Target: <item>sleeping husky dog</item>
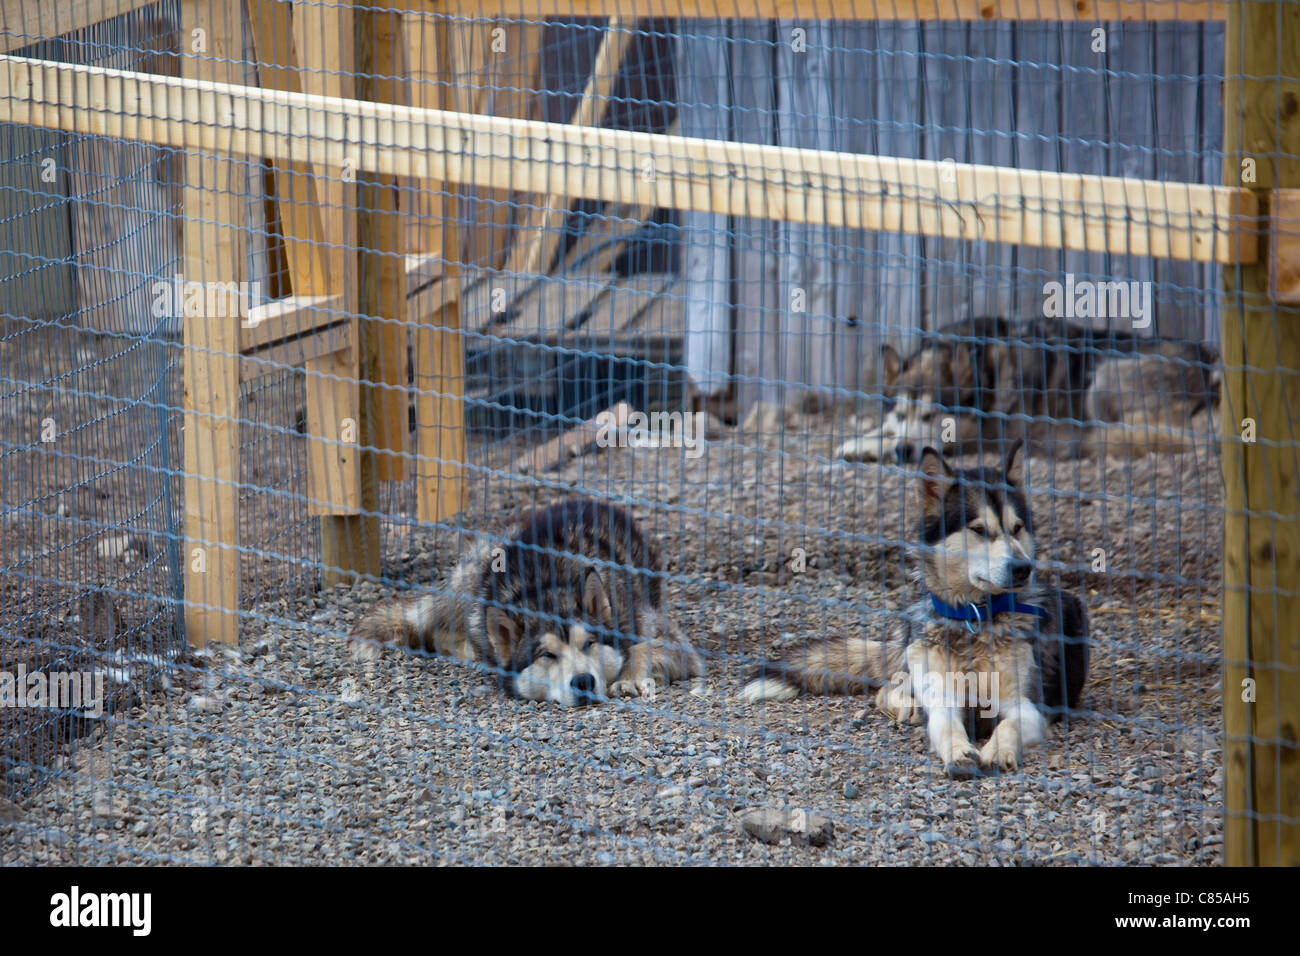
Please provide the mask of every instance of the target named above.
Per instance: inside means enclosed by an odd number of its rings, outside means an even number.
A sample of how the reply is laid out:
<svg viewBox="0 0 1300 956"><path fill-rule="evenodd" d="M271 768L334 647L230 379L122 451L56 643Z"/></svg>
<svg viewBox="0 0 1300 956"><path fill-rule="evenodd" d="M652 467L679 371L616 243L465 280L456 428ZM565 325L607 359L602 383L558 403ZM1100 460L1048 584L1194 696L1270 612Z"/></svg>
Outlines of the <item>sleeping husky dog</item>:
<svg viewBox="0 0 1300 956"><path fill-rule="evenodd" d="M950 774L962 774L981 768L1017 769L1022 751L1044 740L1046 721L1078 706L1087 675L1089 657L1087 615L1079 598L1034 582L1035 542L1031 515L1023 489L1022 445L1016 442L1001 469L977 468L955 472L932 447L923 450L915 490L921 516L913 541L928 594L908 608L885 640L838 636L806 645L789 661L763 664L740 692L744 700L790 700L802 694L861 693L878 686L877 705L898 722L920 723L924 714L931 746ZM988 741L976 749L967 727Z"/></svg>
<svg viewBox="0 0 1300 956"><path fill-rule="evenodd" d="M615 696L653 697L658 686L703 674L703 660L687 643L661 602L662 563L658 550L627 513L609 503L577 498L531 512L498 537L481 539L457 562L445 593L393 600L379 605L359 622L350 636L359 657L374 658L381 642L395 642L466 660L480 661L497 672L505 692L520 698L576 706Z"/></svg>
<svg viewBox="0 0 1300 956"><path fill-rule="evenodd" d="M895 459L900 463L915 461L919 450L930 444L953 455L1002 451L1017 439L1029 440L1036 455L1130 455L1158 452L1178 453L1205 446L1217 430L1211 417L1219 407L1220 381L1217 352L1212 345L1086 329L1050 318L1017 323L991 317L963 320L923 337L917 351L903 359L889 344L882 348L885 414L878 429L842 444L833 452L837 458L870 461Z"/></svg>

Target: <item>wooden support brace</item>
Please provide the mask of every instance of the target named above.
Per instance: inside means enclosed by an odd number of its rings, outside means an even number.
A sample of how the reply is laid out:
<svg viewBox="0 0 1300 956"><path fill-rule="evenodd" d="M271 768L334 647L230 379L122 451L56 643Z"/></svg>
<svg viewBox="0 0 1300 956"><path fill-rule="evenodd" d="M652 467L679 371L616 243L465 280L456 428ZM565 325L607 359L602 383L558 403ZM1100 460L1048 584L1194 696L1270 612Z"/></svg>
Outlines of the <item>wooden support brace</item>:
<svg viewBox="0 0 1300 956"><path fill-rule="evenodd" d="M532 201L541 203L530 208L526 224L518 230L505 267L506 273L543 274L549 270L561 237L571 200L567 194L551 192ZM631 35L625 21L613 17L608 23L603 33L591 72L578 105L574 111L569 125L582 127L598 125L608 105Z"/></svg>
<svg viewBox="0 0 1300 956"><path fill-rule="evenodd" d="M301 296L322 296L333 291L326 269L323 252L326 242L320 213L321 197L317 189L307 147L299 143L301 148L288 158L274 162L275 188L289 269L292 293ZM263 88L302 93L289 4L275 0L248 0L249 22L257 58L260 83Z"/></svg>

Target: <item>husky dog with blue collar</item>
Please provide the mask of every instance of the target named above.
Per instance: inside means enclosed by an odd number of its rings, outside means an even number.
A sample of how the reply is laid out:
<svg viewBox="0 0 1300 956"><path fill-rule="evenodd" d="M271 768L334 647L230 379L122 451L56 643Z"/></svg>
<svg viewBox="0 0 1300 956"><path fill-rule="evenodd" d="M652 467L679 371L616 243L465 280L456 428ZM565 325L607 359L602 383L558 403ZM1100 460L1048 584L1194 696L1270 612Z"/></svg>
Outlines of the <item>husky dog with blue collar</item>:
<svg viewBox="0 0 1300 956"><path fill-rule="evenodd" d="M1015 442L1001 467L954 471L934 448L923 449L915 488L920 517L912 544L928 594L905 610L885 640L836 635L804 646L789 660L762 664L741 691L742 700L791 700L803 694L855 694L877 687L876 705L899 723L926 723L931 746L949 773L960 776L981 769L1017 770L1024 750L1043 742L1047 722L1077 708L1086 682L1089 660L1087 615L1083 603L1074 595L1035 583L1035 545L1032 516L1024 491L1023 443Z"/></svg>

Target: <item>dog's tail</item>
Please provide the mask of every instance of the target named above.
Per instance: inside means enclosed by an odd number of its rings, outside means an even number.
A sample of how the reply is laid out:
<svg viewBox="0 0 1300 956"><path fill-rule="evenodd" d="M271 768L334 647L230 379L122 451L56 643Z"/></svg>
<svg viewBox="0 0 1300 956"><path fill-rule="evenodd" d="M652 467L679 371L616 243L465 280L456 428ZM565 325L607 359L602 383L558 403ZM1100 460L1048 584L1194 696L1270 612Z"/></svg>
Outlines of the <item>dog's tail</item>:
<svg viewBox="0 0 1300 956"><path fill-rule="evenodd" d="M448 643L441 635L465 635L467 628L465 601L453 595L435 594L421 594L413 597L402 597L386 600L373 607L355 626L349 636L355 654L364 659L378 656L382 644L392 644L444 654Z"/></svg>
<svg viewBox="0 0 1300 956"><path fill-rule="evenodd" d="M392 644L463 659L473 659L474 653L469 637L471 609L475 604L472 592L487 554L487 546L481 542L475 545L455 567L445 589L439 593L422 593L385 600L377 604L356 623L348 639L358 659L375 659L380 655L383 644Z"/></svg>
<svg viewBox="0 0 1300 956"><path fill-rule="evenodd" d="M739 695L741 700L751 702L766 700L791 700L801 695L845 695L864 694L868 688L879 686L903 666L901 649L881 641L841 636L832 637L811 642L797 650L787 660L762 663L753 671Z"/></svg>

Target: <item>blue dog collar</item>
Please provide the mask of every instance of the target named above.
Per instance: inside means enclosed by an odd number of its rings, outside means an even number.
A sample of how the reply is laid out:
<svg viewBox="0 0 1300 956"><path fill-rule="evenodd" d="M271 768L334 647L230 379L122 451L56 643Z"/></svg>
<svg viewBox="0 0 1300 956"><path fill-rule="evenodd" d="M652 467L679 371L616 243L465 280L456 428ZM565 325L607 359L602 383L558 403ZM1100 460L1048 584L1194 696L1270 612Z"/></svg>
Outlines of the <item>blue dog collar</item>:
<svg viewBox="0 0 1300 956"><path fill-rule="evenodd" d="M969 631L973 634L980 632L982 623L990 620L1000 614L1010 612L1031 614L1041 618L1048 618L1048 612L1045 608L1020 602L1015 593L1007 592L996 596L984 602L977 604L973 602L965 605L951 605L940 600L934 594L930 595L933 608L939 615L946 618L965 622Z"/></svg>

